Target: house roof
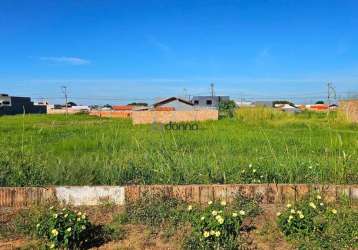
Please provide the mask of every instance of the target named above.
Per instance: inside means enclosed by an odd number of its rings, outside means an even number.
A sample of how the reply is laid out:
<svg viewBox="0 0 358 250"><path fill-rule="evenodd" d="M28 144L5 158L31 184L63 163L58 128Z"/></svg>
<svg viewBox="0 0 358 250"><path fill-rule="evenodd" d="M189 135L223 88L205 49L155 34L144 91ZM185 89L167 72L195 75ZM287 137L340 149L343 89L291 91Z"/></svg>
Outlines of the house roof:
<svg viewBox="0 0 358 250"><path fill-rule="evenodd" d="M152 105L155 107L163 105L177 100L178 101L184 103L188 105L193 106L193 104L189 101L176 97L170 97L155 103Z"/></svg>
<svg viewBox="0 0 358 250"><path fill-rule="evenodd" d="M133 106L129 105L115 105L117 106L112 106L113 111L114 110L121 111L133 110Z"/></svg>

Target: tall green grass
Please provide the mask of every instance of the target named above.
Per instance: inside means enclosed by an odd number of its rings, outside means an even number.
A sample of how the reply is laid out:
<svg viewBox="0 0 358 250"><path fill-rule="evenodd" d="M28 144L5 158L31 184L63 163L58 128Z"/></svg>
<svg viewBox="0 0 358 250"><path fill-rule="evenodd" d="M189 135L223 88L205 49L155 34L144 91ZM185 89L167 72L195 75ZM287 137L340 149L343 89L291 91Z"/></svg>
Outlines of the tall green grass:
<svg viewBox="0 0 358 250"><path fill-rule="evenodd" d="M358 183L358 125L347 123L332 115L306 113L294 115L264 109L238 110L236 118L199 123L199 131L168 131L155 129L150 125L133 126L130 120L105 119L83 115L61 116L32 115L0 117L0 186L49 185L84 185L107 184L111 185L164 183L169 184L208 183L236 183L247 182L241 174L241 170L251 164L264 175L264 182L293 183Z"/></svg>

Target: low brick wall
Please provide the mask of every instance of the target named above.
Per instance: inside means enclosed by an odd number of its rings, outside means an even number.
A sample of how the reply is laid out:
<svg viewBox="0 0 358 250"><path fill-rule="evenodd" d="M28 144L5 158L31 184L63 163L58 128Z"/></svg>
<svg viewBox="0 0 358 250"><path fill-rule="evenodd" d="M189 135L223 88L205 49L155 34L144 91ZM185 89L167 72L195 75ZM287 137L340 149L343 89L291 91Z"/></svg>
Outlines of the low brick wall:
<svg viewBox="0 0 358 250"><path fill-rule="evenodd" d="M354 202L358 202L358 185L337 185L275 184L236 184L234 185L155 185L133 186L92 186L74 187L68 186L43 188L45 187L0 187L0 207L25 207L35 203L36 205L50 200L54 200L64 204L69 204L75 206L88 205L86 206L99 205L107 202L119 205L123 205L127 202L135 201L147 193L152 195L162 193L188 202L199 203L205 203L211 200L221 200L232 201L236 194L241 192L252 198L257 194L262 195L264 204L282 204L289 201L293 202L301 198L310 191L317 190L321 192L327 200L332 202L336 201L343 195L345 195Z"/></svg>
<svg viewBox="0 0 358 250"><path fill-rule="evenodd" d="M289 201L293 202L301 198L311 191L316 190L322 192L328 201L337 201L344 194L352 200L358 201L358 185L312 185L300 184L296 185L292 184L238 184L234 185L190 185L174 186L170 185L140 186L127 186L125 191L126 197L126 201L133 201L139 198L146 193L152 194L161 193L189 202L198 203L206 203L210 200L225 200L231 202L238 192L244 193L247 197L252 197L258 194L262 195L264 204L281 204Z"/></svg>
<svg viewBox="0 0 358 250"><path fill-rule="evenodd" d="M110 118L130 118L132 113L132 111L128 110L124 110L126 111L92 111L88 114L95 116Z"/></svg>
<svg viewBox="0 0 358 250"><path fill-rule="evenodd" d="M51 200L56 200L55 189L53 188L31 187L0 187L0 207L24 207L28 206L32 204L39 204L46 201Z"/></svg>
<svg viewBox="0 0 358 250"><path fill-rule="evenodd" d="M218 120L218 110L206 109L201 110L183 111L140 111L132 113L133 124L145 124L158 123L181 122L201 121L212 120Z"/></svg>

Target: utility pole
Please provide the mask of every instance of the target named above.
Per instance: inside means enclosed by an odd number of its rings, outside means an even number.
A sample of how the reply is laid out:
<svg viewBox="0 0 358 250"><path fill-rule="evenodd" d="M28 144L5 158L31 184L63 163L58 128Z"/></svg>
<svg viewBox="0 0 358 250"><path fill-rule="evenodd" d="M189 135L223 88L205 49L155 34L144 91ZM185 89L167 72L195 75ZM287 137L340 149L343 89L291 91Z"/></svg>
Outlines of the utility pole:
<svg viewBox="0 0 358 250"><path fill-rule="evenodd" d="M61 89L62 87L62 91L63 93L65 98L65 102L66 116L68 115L68 99L67 90L67 86L62 86Z"/></svg>
<svg viewBox="0 0 358 250"><path fill-rule="evenodd" d="M215 94L214 89L214 83L212 83L210 84L211 90L211 95L213 98Z"/></svg>
<svg viewBox="0 0 358 250"><path fill-rule="evenodd" d="M330 110L331 100L332 96L336 101L336 93L335 88L334 88L332 83L330 82L328 83L327 84L327 97L328 111L329 114Z"/></svg>

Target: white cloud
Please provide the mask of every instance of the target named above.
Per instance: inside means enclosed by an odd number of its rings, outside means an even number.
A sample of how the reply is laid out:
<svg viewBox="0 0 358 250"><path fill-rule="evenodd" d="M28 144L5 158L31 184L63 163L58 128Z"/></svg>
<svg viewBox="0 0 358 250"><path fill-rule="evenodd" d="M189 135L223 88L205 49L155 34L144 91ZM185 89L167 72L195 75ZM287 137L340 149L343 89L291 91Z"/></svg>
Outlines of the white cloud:
<svg viewBox="0 0 358 250"><path fill-rule="evenodd" d="M88 60L77 57L67 57L61 56L63 57L40 57L40 60L45 61L52 63L66 64L75 65L83 65L92 63Z"/></svg>

